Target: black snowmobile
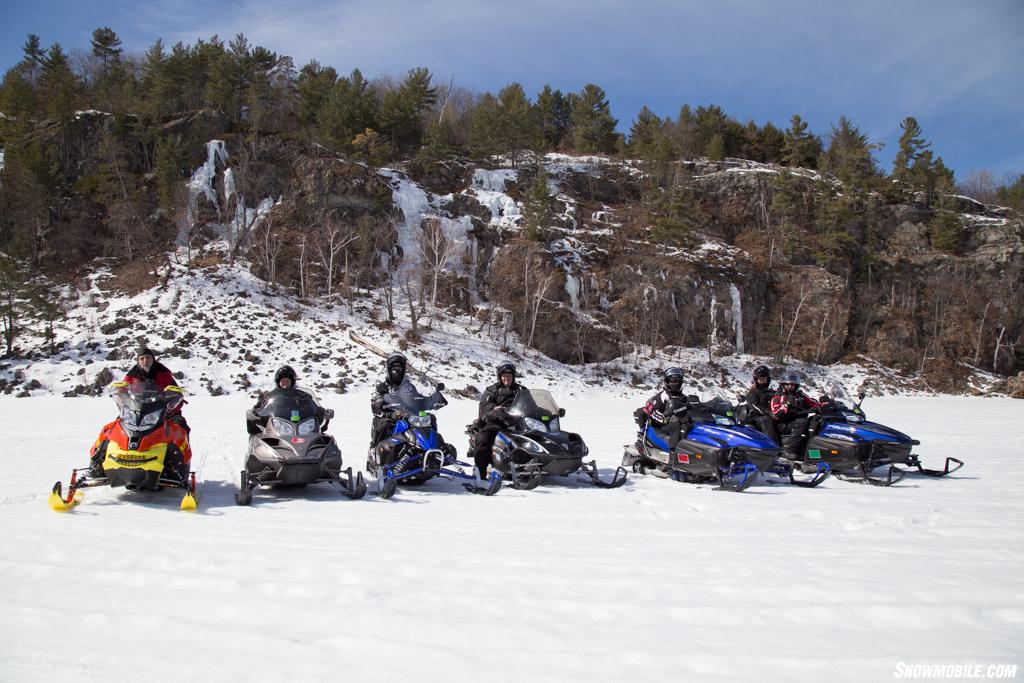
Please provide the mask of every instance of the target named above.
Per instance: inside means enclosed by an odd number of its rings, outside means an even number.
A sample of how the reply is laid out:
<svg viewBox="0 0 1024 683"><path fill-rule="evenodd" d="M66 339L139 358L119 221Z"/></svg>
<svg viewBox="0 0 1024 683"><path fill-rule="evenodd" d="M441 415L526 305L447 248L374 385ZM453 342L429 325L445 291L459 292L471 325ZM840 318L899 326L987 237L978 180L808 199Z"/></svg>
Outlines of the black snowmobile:
<svg viewBox="0 0 1024 683"><path fill-rule="evenodd" d="M351 467L342 471L342 454L334 438L323 431L333 416L333 410L323 408L315 396L308 390L298 387L271 391L259 407L246 412L246 418L250 439L236 500L238 505L250 505L254 488L261 486L287 487L300 486L321 482L334 482L340 486L342 494L353 499L362 498L368 490L360 472L353 475Z"/></svg>
<svg viewBox="0 0 1024 683"><path fill-rule="evenodd" d="M492 466L511 482L513 488L528 490L540 485L543 475L567 476L581 471L591 483L603 488L614 488L624 485L628 472L622 467L618 467L611 481L604 481L599 477L595 460L586 463L582 460L590 451L579 434L561 431L560 418L565 415L565 410L558 407L549 391L521 389L505 413L507 426L497 433L492 451ZM467 430L470 435L470 449L473 450L478 423L472 423Z"/></svg>
<svg viewBox="0 0 1024 683"><path fill-rule="evenodd" d="M383 396L383 408L398 415L392 435L369 450L366 468L368 473L377 477L379 496L390 499L396 492L398 485L421 485L435 477L466 480L462 485L470 492L490 496L502 487L502 476L495 471L485 480L481 479L473 465L458 461L455 447L444 441L438 432L436 419L432 412L448 404L441 393L445 386L439 383L434 392L424 397L410 381L405 380L398 391Z"/></svg>
<svg viewBox="0 0 1024 683"><path fill-rule="evenodd" d="M862 391L855 403L840 384L832 384L829 396L823 396L819 399L822 405L810 412L806 446L798 455L786 454L794 463L806 471L827 462L837 477L880 486L890 486L912 472L901 469L897 465L914 466L919 474L934 477L945 476L961 468L965 464L957 458L947 456L943 471L924 468L917 455L912 453L912 448L920 442L890 427L868 421L860 406L865 396ZM876 476L873 471L883 467L887 468L884 476Z"/></svg>

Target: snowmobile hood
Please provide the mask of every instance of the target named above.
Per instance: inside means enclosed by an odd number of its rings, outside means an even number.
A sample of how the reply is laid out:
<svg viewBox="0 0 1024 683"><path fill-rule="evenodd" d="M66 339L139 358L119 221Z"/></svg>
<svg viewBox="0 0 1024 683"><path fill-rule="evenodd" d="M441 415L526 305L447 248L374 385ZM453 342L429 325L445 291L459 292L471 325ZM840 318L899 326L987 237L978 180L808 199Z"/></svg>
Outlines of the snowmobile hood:
<svg viewBox="0 0 1024 683"><path fill-rule="evenodd" d="M864 441L875 441L914 444L918 443L909 436L887 426L871 422L854 423L838 422L827 422L819 432L821 436L833 436L837 435L851 437Z"/></svg>
<svg viewBox="0 0 1024 683"><path fill-rule="evenodd" d="M776 449L779 447L768 436L749 427L735 425L727 427L709 424L698 423L687 433L686 438L690 440L721 448L730 447L757 449Z"/></svg>

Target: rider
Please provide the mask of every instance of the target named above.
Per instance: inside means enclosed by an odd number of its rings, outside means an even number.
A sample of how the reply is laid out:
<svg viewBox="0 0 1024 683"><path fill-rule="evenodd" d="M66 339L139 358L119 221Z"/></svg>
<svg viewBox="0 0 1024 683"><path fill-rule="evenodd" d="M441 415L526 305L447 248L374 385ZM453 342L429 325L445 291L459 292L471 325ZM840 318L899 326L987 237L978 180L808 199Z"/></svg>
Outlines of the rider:
<svg viewBox="0 0 1024 683"><path fill-rule="evenodd" d="M787 451L798 458L802 455L803 447L806 441L809 422L807 415L813 409L819 408L822 404L800 391L800 375L791 371L784 374L781 379L780 388L771 400L770 409L772 416L777 422L783 445Z"/></svg>
<svg viewBox="0 0 1024 683"><path fill-rule="evenodd" d="M380 443L392 435L397 423L396 414L384 408L385 396L398 391L406 381L407 358L398 351L388 356L385 363L386 374L383 382L378 383L371 398L371 409L373 416L371 431L371 448L375 448Z"/></svg>
<svg viewBox="0 0 1024 683"><path fill-rule="evenodd" d="M744 423L752 425L756 429L779 443L779 434L771 410L771 401L776 392L771 386L770 369L763 364L754 369L753 378L753 383L746 395L746 402L748 406L748 412Z"/></svg>
<svg viewBox="0 0 1024 683"><path fill-rule="evenodd" d="M247 413L246 424L248 433L252 435L261 433L265 427L269 418L256 413L267 404L272 397L293 395L304 390L296 388L297 376L295 371L290 365L283 365L275 373L274 378L275 388L269 392L261 391L252 410ZM330 421L326 419L326 411L317 403L317 420L321 425L321 431L327 430Z"/></svg>
<svg viewBox="0 0 1024 683"><path fill-rule="evenodd" d="M178 386L172 373L168 368L156 359L156 353L144 345L137 349L136 356L136 364L127 372L122 381L129 384L144 382L152 382L160 388L165 389L169 386ZM169 411L167 417L180 425L190 434L190 427L181 413L181 409L186 401L181 401L173 410Z"/></svg>
<svg viewBox="0 0 1024 683"><path fill-rule="evenodd" d="M484 478L492 458L492 448L498 432L507 425L504 412L511 406L518 392L525 388L516 382L516 368L512 362L503 362L496 367L498 382L487 387L482 394L479 401L479 418L474 424L475 431L472 444L474 461L481 478Z"/></svg>
<svg viewBox="0 0 1024 683"><path fill-rule="evenodd" d="M633 413L639 422L646 417L657 430L666 434L668 438L669 447L674 450L680 439L688 429L684 429L684 421L687 422L688 402L682 391L684 376L683 370L678 367L670 367L663 375L663 390L653 396L645 403L644 407Z"/></svg>

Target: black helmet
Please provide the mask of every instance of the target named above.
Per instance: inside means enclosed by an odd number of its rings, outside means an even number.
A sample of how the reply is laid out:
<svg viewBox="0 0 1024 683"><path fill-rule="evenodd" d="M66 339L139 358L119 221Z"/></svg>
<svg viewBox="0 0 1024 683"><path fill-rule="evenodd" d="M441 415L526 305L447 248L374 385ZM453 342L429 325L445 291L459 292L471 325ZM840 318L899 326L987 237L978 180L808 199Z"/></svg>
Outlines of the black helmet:
<svg viewBox="0 0 1024 683"><path fill-rule="evenodd" d="M771 373L769 368L765 365L761 365L754 369L753 375L753 379L756 381L758 378L763 377L771 379Z"/></svg>
<svg viewBox="0 0 1024 683"><path fill-rule="evenodd" d="M388 378L394 382L400 382L404 377L407 365L407 358L401 353L396 352L391 354L387 357L385 365Z"/></svg>
<svg viewBox="0 0 1024 683"><path fill-rule="evenodd" d="M679 367L671 367L664 372L663 379L663 383L666 390L673 394L681 394L684 377L684 371Z"/></svg>
<svg viewBox="0 0 1024 683"><path fill-rule="evenodd" d="M505 362L498 365L496 369L496 373L500 382L501 375L506 374L511 374L514 379L517 373L515 365L510 362Z"/></svg>
<svg viewBox="0 0 1024 683"><path fill-rule="evenodd" d="M275 372L274 379L275 386L279 386L281 379L288 377L291 381L293 386L296 384L297 380L296 374L293 368L288 365L284 365Z"/></svg>
<svg viewBox="0 0 1024 683"><path fill-rule="evenodd" d="M788 371L781 376L780 383L783 387L790 384L795 385L798 389L801 382L799 373L792 371Z"/></svg>
<svg viewBox="0 0 1024 683"><path fill-rule="evenodd" d="M136 351L136 358L139 358L143 356L152 356L155 360L156 354L148 346L142 345Z"/></svg>

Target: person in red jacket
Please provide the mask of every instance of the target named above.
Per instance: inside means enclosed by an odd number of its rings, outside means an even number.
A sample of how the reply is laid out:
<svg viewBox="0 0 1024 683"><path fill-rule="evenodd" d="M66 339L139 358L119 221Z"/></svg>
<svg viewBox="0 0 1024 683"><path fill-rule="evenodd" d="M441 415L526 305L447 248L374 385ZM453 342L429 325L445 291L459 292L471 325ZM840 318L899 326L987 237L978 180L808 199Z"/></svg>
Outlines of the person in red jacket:
<svg viewBox="0 0 1024 683"><path fill-rule="evenodd" d="M797 458L802 458L803 447L806 442L809 423L808 415L810 411L821 406L822 404L800 391L800 375L795 372L787 372L782 377L779 390L772 398L770 404L771 415L778 425L782 446Z"/></svg>
<svg viewBox="0 0 1024 683"><path fill-rule="evenodd" d="M146 346L139 348L136 355L137 363L127 373L122 381L129 383L133 383L149 381L153 382L163 389L169 386L178 386L170 370L156 359L155 353Z"/></svg>
<svg viewBox="0 0 1024 683"><path fill-rule="evenodd" d="M130 384L149 381L154 383L162 389L166 389L169 386L178 386L171 371L156 359L156 355L149 347L143 346L137 350L136 356L137 362L128 372L122 381ZM182 401L168 416L172 420L182 426L190 434L190 428L181 413L181 407L186 401Z"/></svg>

